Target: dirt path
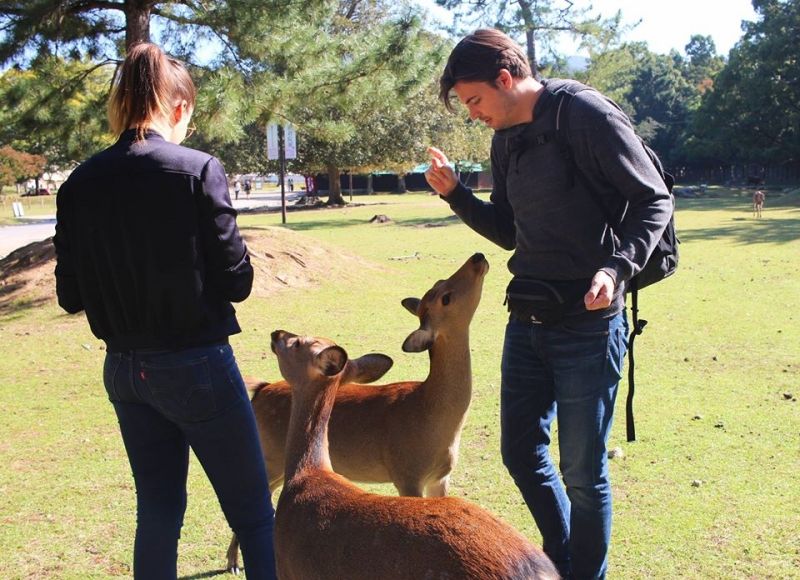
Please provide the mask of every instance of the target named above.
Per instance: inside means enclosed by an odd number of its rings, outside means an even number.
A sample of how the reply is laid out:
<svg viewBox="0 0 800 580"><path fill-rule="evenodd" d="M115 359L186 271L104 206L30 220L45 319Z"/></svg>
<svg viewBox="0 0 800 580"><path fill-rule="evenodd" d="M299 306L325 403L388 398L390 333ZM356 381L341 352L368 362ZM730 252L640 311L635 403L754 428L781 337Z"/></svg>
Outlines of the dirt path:
<svg viewBox="0 0 800 580"><path fill-rule="evenodd" d="M13 251L33 242L41 241L54 235L55 231L55 219L40 220L35 223L0 227L0 259L7 256Z"/></svg>

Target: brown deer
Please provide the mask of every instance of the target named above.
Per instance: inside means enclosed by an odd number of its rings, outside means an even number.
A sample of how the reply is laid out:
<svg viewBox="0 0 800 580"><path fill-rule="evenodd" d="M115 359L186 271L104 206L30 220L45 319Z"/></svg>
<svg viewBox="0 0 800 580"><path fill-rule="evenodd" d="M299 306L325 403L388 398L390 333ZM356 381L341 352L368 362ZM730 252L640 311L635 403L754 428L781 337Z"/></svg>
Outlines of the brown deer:
<svg viewBox="0 0 800 580"><path fill-rule="evenodd" d="M753 205L753 213L754 217L761 218L765 198L765 194L763 190L756 190L753 195L752 201Z"/></svg>
<svg viewBox="0 0 800 580"><path fill-rule="evenodd" d="M469 327L480 300L484 278L490 266L482 253L472 255L449 279L437 281L421 298L405 298L401 304L420 320L420 327L407 337L402 347L405 352L429 351L431 369L425 381L408 381L376 386L352 383L342 384L338 390L330 424L330 452L334 471L353 481L378 483L391 482L402 496L443 496L447 493L450 472L456 464L461 431L471 398L472 380L469 344ZM248 388L254 391L252 402L257 421L269 479L270 493L284 482L285 448L293 389L289 380L272 384L250 382ZM234 535L227 553L228 570L238 571L238 543ZM377 375L363 375L357 378L361 383L375 381L387 371L388 367Z"/></svg>
<svg viewBox="0 0 800 580"><path fill-rule="evenodd" d="M332 471L328 445L328 425L339 389L357 376L370 373L364 368L376 363L375 355L350 361L344 349L325 339L299 336L280 330L272 333L272 350L276 353L282 376L294 387L286 451L285 483L276 510L275 542L278 576L283 580L347 579L352 580L394 580L448 578L463 580L554 579L559 577L555 567L545 554L514 529L478 506L459 498L445 497L432 498L390 497L367 493Z"/></svg>

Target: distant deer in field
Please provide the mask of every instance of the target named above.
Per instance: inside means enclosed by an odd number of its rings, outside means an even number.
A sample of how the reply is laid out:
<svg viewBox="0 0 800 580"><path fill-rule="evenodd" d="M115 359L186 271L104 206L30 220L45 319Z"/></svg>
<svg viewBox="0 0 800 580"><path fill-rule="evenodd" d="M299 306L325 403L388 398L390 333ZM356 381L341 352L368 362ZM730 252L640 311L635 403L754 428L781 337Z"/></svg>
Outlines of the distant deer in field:
<svg viewBox="0 0 800 580"><path fill-rule="evenodd" d="M469 327L480 300L483 282L489 266L483 254L477 253L470 257L450 278L436 282L421 298L405 298L401 304L419 319L421 325L405 339L402 349L407 352L430 351L430 372L424 381L407 381L378 386L349 383L339 386L330 423L330 452L334 470L352 481L380 483L391 481L402 496L444 496L447 492L450 474L457 460L461 431L471 398L472 380L469 344ZM258 424L271 493L284 482L285 450L293 388L290 380L271 384L250 382L248 388L255 392L252 403ZM238 571L238 543L234 535L227 553L228 570ZM362 375L358 380L362 383L377 380L388 368L379 375Z"/></svg>
<svg viewBox="0 0 800 580"><path fill-rule="evenodd" d="M761 218L765 198L765 194L763 190L756 190L753 195L752 201L753 207L753 213L754 217Z"/></svg>
<svg viewBox="0 0 800 580"><path fill-rule="evenodd" d="M276 511L275 542L278 575L283 580L361 580L456 579L460 580L555 579L560 576L546 555L514 529L475 504L453 497L425 498L383 496L367 493L332 471L328 445L328 426L339 388L360 375L373 373L367 367L387 368L376 354L349 361L345 350L326 339L299 336L279 330L272 333L272 350L276 353L282 376L294 387L286 451L285 480Z"/></svg>

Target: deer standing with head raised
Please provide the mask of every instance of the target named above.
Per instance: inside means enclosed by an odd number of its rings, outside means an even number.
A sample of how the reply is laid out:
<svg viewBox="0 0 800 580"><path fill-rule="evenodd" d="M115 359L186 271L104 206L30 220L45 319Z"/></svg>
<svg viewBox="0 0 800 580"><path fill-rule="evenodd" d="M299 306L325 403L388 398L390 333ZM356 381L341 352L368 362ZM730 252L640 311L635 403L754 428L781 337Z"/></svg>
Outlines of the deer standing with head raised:
<svg viewBox="0 0 800 580"><path fill-rule="evenodd" d="M277 355L281 373L294 387L286 451L285 481L276 512L275 543L278 574L282 580L393 580L426 579L491 580L541 580L559 578L555 567L545 554L511 527L478 506L459 498L446 497L426 498L382 496L365 492L332 470L328 446L328 426L339 388L358 376L372 374L369 367L388 368L384 355L370 355L350 361L344 349L325 339L298 336L284 331L274 331L272 335L272 349Z"/></svg>
<svg viewBox="0 0 800 580"><path fill-rule="evenodd" d="M482 253L472 255L449 279L437 281L421 298L405 298L401 304L419 319L420 326L405 339L402 349L407 352L429 351L431 369L425 381L406 381L377 386L359 384L377 380L388 368L379 374L363 374L356 379L361 383L348 382L339 386L330 420L330 455L334 471L353 481L377 483L391 482L402 496L443 496L447 494L450 474L457 461L461 431L471 399L472 378L468 328L481 298L483 280L490 266ZM283 483L286 441L294 386L289 380L273 383L249 383L254 394L252 403L260 434L271 492ZM238 570L238 543L234 535L227 553L228 569Z"/></svg>

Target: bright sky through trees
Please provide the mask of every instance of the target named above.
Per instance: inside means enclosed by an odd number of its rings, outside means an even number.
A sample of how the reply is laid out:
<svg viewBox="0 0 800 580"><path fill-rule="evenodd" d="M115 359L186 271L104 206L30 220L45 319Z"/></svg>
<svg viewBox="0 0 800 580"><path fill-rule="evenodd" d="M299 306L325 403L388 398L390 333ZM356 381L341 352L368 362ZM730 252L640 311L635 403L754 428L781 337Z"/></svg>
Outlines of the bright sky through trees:
<svg viewBox="0 0 800 580"><path fill-rule="evenodd" d="M743 20L753 21L757 18L750 0L672 0L668 2L651 0L571 0L576 9L591 5L596 13L609 17L618 10L622 11L624 23L633 23L640 19L641 23L627 36L625 40L647 41L650 50L657 53L666 54L673 48L682 53L693 34L710 35L713 39L718 53L725 56L742 35L741 24ZM428 10L433 18L443 23L450 24L449 12L435 5L435 0L416 0L419 4ZM577 45L565 36L562 51L566 57L577 53ZM567 0L553 0L556 6L560 2L567 6Z"/></svg>

